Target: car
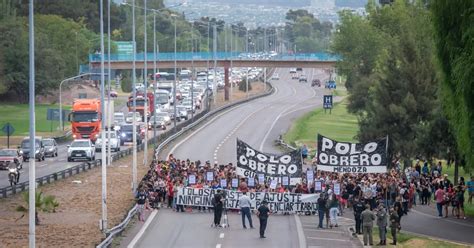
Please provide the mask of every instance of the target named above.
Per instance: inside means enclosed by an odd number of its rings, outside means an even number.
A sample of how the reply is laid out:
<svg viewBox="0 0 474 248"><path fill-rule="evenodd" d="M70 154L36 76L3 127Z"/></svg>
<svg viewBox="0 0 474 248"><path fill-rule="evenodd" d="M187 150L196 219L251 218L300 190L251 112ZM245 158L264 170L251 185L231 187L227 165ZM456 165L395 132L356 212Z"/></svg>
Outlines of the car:
<svg viewBox="0 0 474 248"><path fill-rule="evenodd" d="M296 68L296 71L303 71L303 69L301 68Z"/></svg>
<svg viewBox="0 0 474 248"><path fill-rule="evenodd" d="M301 75L299 78L299 82L307 82L307 79L305 75Z"/></svg>
<svg viewBox="0 0 474 248"><path fill-rule="evenodd" d="M94 161L95 159L95 149L94 145L91 140L87 139L77 139L71 142L71 144L67 146L68 148L67 155L68 155L67 159L69 163L70 162L77 160L75 159L81 159L81 160L85 159L89 161Z"/></svg>
<svg viewBox="0 0 474 248"><path fill-rule="evenodd" d="M33 156L29 154L30 152L30 139L29 137L25 137L22 141L19 147L18 146L19 152L23 157L23 161L28 162L30 157L37 159L37 161L44 161L45 159L45 151L44 146L42 142L42 137L35 137L35 155Z"/></svg>
<svg viewBox="0 0 474 248"><path fill-rule="evenodd" d="M166 125L165 118L162 116L156 116L156 118L155 120L155 116L151 116L150 121L148 123L148 130L151 130L155 127L164 130L166 130Z"/></svg>
<svg viewBox="0 0 474 248"><path fill-rule="evenodd" d="M299 79L299 78L298 74L292 74L291 78L294 79Z"/></svg>
<svg viewBox="0 0 474 248"><path fill-rule="evenodd" d="M278 73L274 73L272 76L272 80L279 80L279 77Z"/></svg>
<svg viewBox="0 0 474 248"><path fill-rule="evenodd" d="M43 139L43 144L45 148L45 156L56 157L58 156L58 145L55 139L51 138L45 138L47 139Z"/></svg>
<svg viewBox="0 0 474 248"><path fill-rule="evenodd" d="M110 97L116 98L117 96L118 98L118 94L117 91L112 90L110 93Z"/></svg>
<svg viewBox="0 0 474 248"><path fill-rule="evenodd" d="M115 112L114 115L114 126L120 126L126 122L125 119L125 114L122 112Z"/></svg>
<svg viewBox="0 0 474 248"><path fill-rule="evenodd" d="M167 112L162 112L158 111L155 113L157 117L162 116L164 121L166 125L171 125L171 118L169 113Z"/></svg>
<svg viewBox="0 0 474 248"><path fill-rule="evenodd" d="M176 107L178 116L180 120L181 119L188 120L188 111L186 107L182 105L180 105Z"/></svg>
<svg viewBox="0 0 474 248"><path fill-rule="evenodd" d="M131 124L126 124L121 127L121 133L120 131L121 139L121 145L122 145L126 142L133 142L133 125ZM142 142L142 137L140 134L141 130L139 125L136 126L136 131L137 143L139 146Z"/></svg>
<svg viewBox="0 0 474 248"><path fill-rule="evenodd" d="M120 141L120 137L116 131L114 130L110 130L112 131L105 131L105 136L106 140L105 145L108 150L108 146L110 146L110 149L115 152L120 151L120 146L121 142ZM97 139L95 145L95 150L96 152L100 152L102 148L102 141L101 134ZM110 143L109 140L109 135L110 137Z"/></svg>
<svg viewBox="0 0 474 248"><path fill-rule="evenodd" d="M23 163L23 158L22 156L17 149L0 149L0 169L8 170L9 166L11 163L15 163L17 168L21 170Z"/></svg>
<svg viewBox="0 0 474 248"><path fill-rule="evenodd" d="M192 111L194 114L195 110L195 107L197 107L193 104L192 103L190 99L188 99L182 102L182 106L183 106L189 111L187 112Z"/></svg>
<svg viewBox="0 0 474 248"><path fill-rule="evenodd" d="M141 122L142 120L141 114L138 112L131 112L127 113L127 114L125 119L126 123L132 123L134 119L134 117L136 122Z"/></svg>
<svg viewBox="0 0 474 248"><path fill-rule="evenodd" d="M296 68L291 68L290 70L290 74L296 74L297 70Z"/></svg>

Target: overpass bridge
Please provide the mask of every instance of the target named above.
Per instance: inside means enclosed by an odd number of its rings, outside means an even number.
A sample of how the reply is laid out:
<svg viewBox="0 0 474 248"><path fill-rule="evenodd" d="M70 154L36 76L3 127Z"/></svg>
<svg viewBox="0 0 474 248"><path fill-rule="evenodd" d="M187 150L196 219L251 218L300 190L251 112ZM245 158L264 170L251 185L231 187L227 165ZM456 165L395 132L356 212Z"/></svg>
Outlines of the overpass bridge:
<svg viewBox="0 0 474 248"><path fill-rule="evenodd" d="M234 67L271 67L276 68L280 67L285 68L293 67L302 68L314 68L329 69L334 67L336 62L340 59L338 56L326 53L308 53L286 54L279 54L270 58L255 58L249 57L246 53L234 52L219 52L215 53L209 52L199 52L195 53L189 52L176 53L176 64L178 68L189 68L193 66L202 68L213 67L216 59L216 66L225 68ZM133 69L133 54L111 54L110 59L111 69ZM175 53L159 53L156 57L157 68L174 68L175 60ZM89 54L89 68L93 70L100 68L100 64L101 54ZM136 56L136 69L144 69L144 53L138 53ZM147 53L147 68L152 69L153 67L155 56L153 53ZM108 61L108 56L105 54L105 60Z"/></svg>

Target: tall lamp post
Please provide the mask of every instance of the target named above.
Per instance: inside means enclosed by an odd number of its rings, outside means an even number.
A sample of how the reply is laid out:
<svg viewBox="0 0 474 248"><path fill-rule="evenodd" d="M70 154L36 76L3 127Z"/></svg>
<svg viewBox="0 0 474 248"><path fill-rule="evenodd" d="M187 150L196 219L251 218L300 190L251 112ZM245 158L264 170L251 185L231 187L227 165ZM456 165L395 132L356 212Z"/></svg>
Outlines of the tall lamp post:
<svg viewBox="0 0 474 248"><path fill-rule="evenodd" d="M148 81L147 54L147 0L144 0L144 82L145 90L144 94L145 96L144 111L144 115L145 129L147 130L148 128L148 104L149 104L147 92L148 92ZM144 152L144 161L143 161L145 166L147 165L148 151L148 132L149 131L145 131Z"/></svg>
<svg viewBox="0 0 474 248"><path fill-rule="evenodd" d="M104 1L100 0L100 29L101 63L101 83L100 87L102 119L101 124L101 128L102 132L101 133L102 145L101 149L102 153L101 154L102 182L102 196L101 200L102 208L101 231L106 232L107 228L107 195L106 172L106 152L103 152L106 150L105 143L105 122L106 118L104 104L105 103L104 98L105 85L104 56L104 35L103 6L103 2Z"/></svg>
<svg viewBox="0 0 474 248"><path fill-rule="evenodd" d="M29 156L33 155L33 159L29 159L29 207L28 205L29 213L29 248L35 248L35 232L36 222L35 218L36 208L36 191L35 168L35 148L36 144L35 139L35 81L35 60L34 51L35 53L34 44L34 10L33 5L34 1L30 0L29 3L29 129L30 147L30 151Z"/></svg>
<svg viewBox="0 0 474 248"><path fill-rule="evenodd" d="M133 113L132 130L133 134L132 136L133 147L132 178L132 190L134 195L137 190L137 134L135 112L136 114L136 53L135 20L135 0L132 0L132 33L133 53L133 57L132 62L133 66L132 73L133 109Z"/></svg>

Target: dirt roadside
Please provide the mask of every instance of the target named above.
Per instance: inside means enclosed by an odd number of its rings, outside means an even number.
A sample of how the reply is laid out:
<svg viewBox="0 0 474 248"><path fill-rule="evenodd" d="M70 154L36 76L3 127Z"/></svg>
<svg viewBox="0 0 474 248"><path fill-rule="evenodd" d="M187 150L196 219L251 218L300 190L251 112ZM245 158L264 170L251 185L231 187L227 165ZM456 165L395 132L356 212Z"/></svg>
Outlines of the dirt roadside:
<svg viewBox="0 0 474 248"><path fill-rule="evenodd" d="M97 167L91 170L51 184L36 189L48 195L55 195L60 205L56 213L39 213L41 224L36 227L36 241L38 247L92 247L99 243L104 237L98 226L101 215L101 168ZM112 227L120 223L130 208L135 203L131 190L131 172L132 156L113 162L113 166L108 167L107 178L108 227ZM1 229L0 236L0 247L28 247L28 215L19 220L22 214L14 210L19 205L25 205L20 194L15 196L0 200L0 225ZM146 172L149 167L140 165L143 160L143 152L139 152L138 181ZM250 95L254 95L263 92L263 85L259 83L253 83ZM246 97L246 93L234 88L233 101ZM223 91L218 91L217 99L223 99ZM219 106L229 103L222 100L216 102ZM150 161L153 152L150 148L148 156Z"/></svg>

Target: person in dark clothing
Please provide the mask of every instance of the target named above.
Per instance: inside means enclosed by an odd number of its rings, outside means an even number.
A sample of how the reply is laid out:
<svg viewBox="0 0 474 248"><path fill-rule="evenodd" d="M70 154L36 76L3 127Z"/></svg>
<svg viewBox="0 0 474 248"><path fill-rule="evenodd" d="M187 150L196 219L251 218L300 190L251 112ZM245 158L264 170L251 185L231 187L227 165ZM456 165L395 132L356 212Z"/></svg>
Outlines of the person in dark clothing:
<svg viewBox="0 0 474 248"><path fill-rule="evenodd" d="M267 221L270 213L270 209L267 206L267 201L263 200L265 201L262 201L262 205L258 208L257 213L260 223L260 238L266 238L264 234L265 234L265 230L267 225Z"/></svg>
<svg viewBox="0 0 474 248"><path fill-rule="evenodd" d="M212 204L213 202L214 212L214 224L213 222L214 227L218 227L222 226L220 224L223 208L223 197L221 193L221 190L218 190L213 199Z"/></svg>
<svg viewBox="0 0 474 248"><path fill-rule="evenodd" d="M323 228L323 224L324 216L326 211L326 207L327 201L325 197L324 196L320 196L317 201L318 207L318 211L319 221L318 228Z"/></svg>
<svg viewBox="0 0 474 248"><path fill-rule="evenodd" d="M354 218L355 218L356 232L358 234L362 234L361 225L362 224L361 219L361 215L365 208L364 204L357 198L356 198L353 206Z"/></svg>

